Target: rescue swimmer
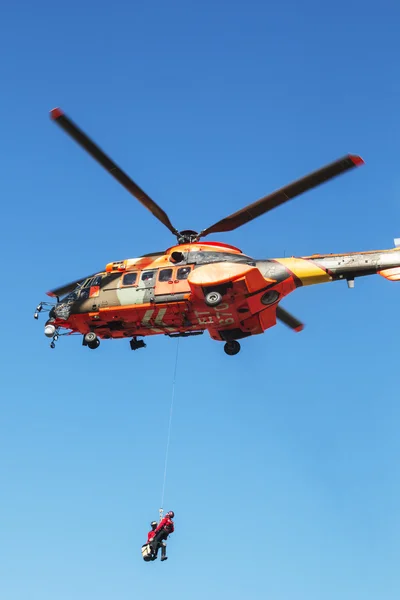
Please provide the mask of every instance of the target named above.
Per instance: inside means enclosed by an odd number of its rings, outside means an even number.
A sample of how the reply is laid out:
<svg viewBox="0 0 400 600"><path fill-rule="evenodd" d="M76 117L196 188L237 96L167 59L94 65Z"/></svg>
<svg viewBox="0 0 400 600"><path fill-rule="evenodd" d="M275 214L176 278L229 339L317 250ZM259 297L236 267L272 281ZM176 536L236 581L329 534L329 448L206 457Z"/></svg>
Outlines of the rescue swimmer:
<svg viewBox="0 0 400 600"><path fill-rule="evenodd" d="M158 524L155 520L151 522L151 529L148 533L147 538L147 542L142 547L142 554L143 558L146 562L153 561L157 559L159 549L161 548L161 561L164 561L168 559L166 555L166 541L169 535L174 532L174 523L172 519L174 518L174 512L170 510Z"/></svg>

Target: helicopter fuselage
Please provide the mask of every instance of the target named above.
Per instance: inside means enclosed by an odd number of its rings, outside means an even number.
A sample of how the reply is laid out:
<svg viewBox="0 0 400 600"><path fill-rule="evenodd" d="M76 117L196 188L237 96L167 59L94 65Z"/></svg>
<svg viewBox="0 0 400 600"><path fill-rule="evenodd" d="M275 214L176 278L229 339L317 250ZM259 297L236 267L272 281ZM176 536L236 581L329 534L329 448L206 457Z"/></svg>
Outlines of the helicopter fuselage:
<svg viewBox="0 0 400 600"><path fill-rule="evenodd" d="M52 308L46 326L51 325L56 329L85 335L93 331L99 339L124 338L162 334L172 336L183 336L199 334L207 330L214 340L230 342L260 333L275 325L277 317L296 331L303 329L302 324L279 307L280 300L299 287L345 279L352 286L355 278L378 273L391 280L400 280L400 248L345 254L332 254L257 260L245 255L235 247L213 242L200 242L175 246L164 252L107 264L105 270L83 281Z"/></svg>

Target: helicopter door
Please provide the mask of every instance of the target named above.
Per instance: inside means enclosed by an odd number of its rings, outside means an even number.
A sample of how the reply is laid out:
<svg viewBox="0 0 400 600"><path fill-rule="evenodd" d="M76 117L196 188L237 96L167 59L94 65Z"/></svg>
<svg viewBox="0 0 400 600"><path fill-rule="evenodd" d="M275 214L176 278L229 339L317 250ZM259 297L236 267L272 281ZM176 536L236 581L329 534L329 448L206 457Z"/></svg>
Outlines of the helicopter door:
<svg viewBox="0 0 400 600"><path fill-rule="evenodd" d="M174 280L174 268L163 268L158 271L157 281L155 291L156 297L156 301L166 301L171 300L171 295L173 294Z"/></svg>
<svg viewBox="0 0 400 600"><path fill-rule="evenodd" d="M121 279L119 288L117 290L117 295L121 306L125 306L135 304L137 301L137 296L136 291L138 286L139 274L137 271L130 271L125 273L124 273Z"/></svg>
<svg viewBox="0 0 400 600"><path fill-rule="evenodd" d="M175 295L189 292L190 288L189 284L187 280L191 270L191 266L185 266L183 267L177 267L174 275L173 292Z"/></svg>
<svg viewBox="0 0 400 600"><path fill-rule="evenodd" d="M156 281L157 270L142 270L140 275L136 289L136 299L135 304L146 304L154 301L154 293Z"/></svg>
<svg viewBox="0 0 400 600"><path fill-rule="evenodd" d="M181 267L167 268L159 270L157 280L155 291L155 296L156 302L165 302L182 299L179 296L190 291L190 287L187 279L191 270L190 266Z"/></svg>

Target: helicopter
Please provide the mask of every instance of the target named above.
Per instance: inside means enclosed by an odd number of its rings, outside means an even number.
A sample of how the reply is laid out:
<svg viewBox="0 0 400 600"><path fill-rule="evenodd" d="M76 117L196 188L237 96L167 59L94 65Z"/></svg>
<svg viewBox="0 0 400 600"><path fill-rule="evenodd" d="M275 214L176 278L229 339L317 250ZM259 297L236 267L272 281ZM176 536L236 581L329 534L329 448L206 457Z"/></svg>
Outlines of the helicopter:
<svg viewBox="0 0 400 600"><path fill-rule="evenodd" d="M58 107L49 112L51 119L84 149L162 223L177 239L177 243L166 250L108 263L105 269L46 292L55 302L40 302L34 314L36 320L42 311L50 313L43 329L52 349L61 335L82 335L82 345L97 350L101 340L130 338L130 346L133 351L145 347L144 337L162 334L172 338L200 335L207 331L212 339L224 342L224 352L231 356L237 354L241 348L239 340L265 332L279 321L298 333L304 324L280 306L280 301L299 287L345 279L351 289L357 277L378 274L392 281L400 280L400 240L395 240L395 249L283 258L253 259L234 246L214 241L202 241L209 234L232 231L292 199L364 163L360 156L349 154L285 186L198 232L191 230L178 231L172 224L167 214Z"/></svg>

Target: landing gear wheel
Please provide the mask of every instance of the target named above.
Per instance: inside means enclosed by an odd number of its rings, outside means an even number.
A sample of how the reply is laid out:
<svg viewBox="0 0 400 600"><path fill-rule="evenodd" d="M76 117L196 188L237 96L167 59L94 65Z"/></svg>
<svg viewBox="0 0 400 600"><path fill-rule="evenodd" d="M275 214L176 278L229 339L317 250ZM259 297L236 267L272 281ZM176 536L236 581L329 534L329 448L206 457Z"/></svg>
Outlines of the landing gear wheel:
<svg viewBox="0 0 400 600"><path fill-rule="evenodd" d="M88 345L92 344L98 340L97 336L94 332L90 332L84 335L84 342Z"/></svg>
<svg viewBox="0 0 400 600"><path fill-rule="evenodd" d="M222 300L222 296L219 292L215 291L210 291L212 292L207 293L205 297L205 303L209 306L216 306L220 304Z"/></svg>
<svg viewBox="0 0 400 600"><path fill-rule="evenodd" d="M87 344L87 346L91 349L96 349L98 348L100 344L100 340L96 337L96 340Z"/></svg>
<svg viewBox="0 0 400 600"><path fill-rule="evenodd" d="M239 352L241 347L239 342L235 340L228 342L225 343L224 348L225 353L231 356L235 355Z"/></svg>
<svg viewBox="0 0 400 600"><path fill-rule="evenodd" d="M91 349L95 349L99 347L100 343L100 341L95 332L88 332L88 333L84 335L83 342L83 346L87 346Z"/></svg>

